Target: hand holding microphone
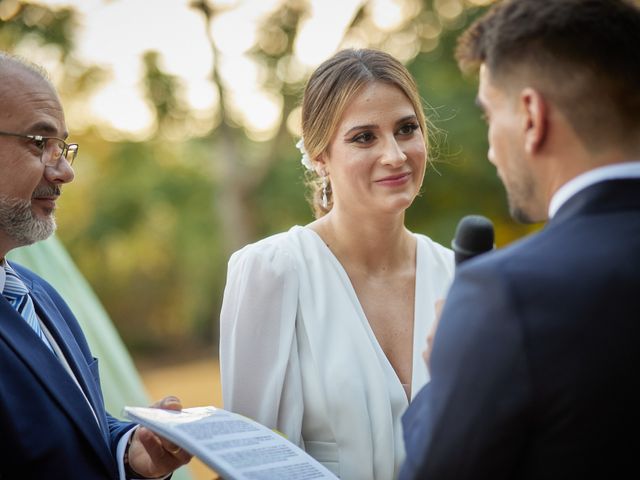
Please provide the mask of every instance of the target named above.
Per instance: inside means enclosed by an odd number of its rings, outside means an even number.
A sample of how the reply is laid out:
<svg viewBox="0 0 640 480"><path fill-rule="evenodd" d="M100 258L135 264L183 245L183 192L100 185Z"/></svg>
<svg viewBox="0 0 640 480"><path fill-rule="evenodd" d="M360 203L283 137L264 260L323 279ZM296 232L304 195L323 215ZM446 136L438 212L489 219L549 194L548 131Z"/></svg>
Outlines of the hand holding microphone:
<svg viewBox="0 0 640 480"><path fill-rule="evenodd" d="M454 237L451 244L454 252L454 259L457 270L460 264L480 254L490 251L495 248L494 239L495 237L493 223L487 218L480 215L467 215L461 219L457 226ZM423 354L423 358L428 367L435 333L439 322L441 312L444 305L444 299L439 299L435 305L435 309L436 313L435 320L432 324L427 337L427 347Z"/></svg>

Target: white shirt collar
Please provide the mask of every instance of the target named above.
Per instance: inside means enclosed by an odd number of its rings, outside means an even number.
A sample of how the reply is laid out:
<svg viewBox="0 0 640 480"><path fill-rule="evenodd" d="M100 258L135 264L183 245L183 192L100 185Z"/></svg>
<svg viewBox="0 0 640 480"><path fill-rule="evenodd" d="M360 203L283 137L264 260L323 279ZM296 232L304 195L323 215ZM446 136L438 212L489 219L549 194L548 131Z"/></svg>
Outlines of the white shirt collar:
<svg viewBox="0 0 640 480"><path fill-rule="evenodd" d="M0 295L4 290L4 288L6 280L6 273L4 267L5 261L7 260L4 259L0 260Z"/></svg>
<svg viewBox="0 0 640 480"><path fill-rule="evenodd" d="M550 220L553 217L564 203L580 191L594 184L607 180L631 178L640 178L640 161L634 161L614 164L596 168L579 175L566 183L558 189L552 197L549 205L548 214Z"/></svg>

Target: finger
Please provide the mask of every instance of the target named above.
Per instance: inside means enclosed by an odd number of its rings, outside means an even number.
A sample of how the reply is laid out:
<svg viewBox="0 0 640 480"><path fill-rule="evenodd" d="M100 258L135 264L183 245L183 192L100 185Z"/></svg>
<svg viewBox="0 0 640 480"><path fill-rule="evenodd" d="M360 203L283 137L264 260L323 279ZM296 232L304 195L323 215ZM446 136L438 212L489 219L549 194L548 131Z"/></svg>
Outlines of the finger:
<svg viewBox="0 0 640 480"><path fill-rule="evenodd" d="M187 463L192 457L192 455L177 445L167 440L162 437L158 437L160 440L162 447L168 456L172 457L181 464Z"/></svg>
<svg viewBox="0 0 640 480"><path fill-rule="evenodd" d="M165 438L144 427L138 427L138 438L146 447L150 451L156 450L156 455L164 455L168 454L175 457L182 459L191 457L191 455L187 453L179 446ZM161 447L162 451L159 451L156 446Z"/></svg>
<svg viewBox="0 0 640 480"><path fill-rule="evenodd" d="M162 477L173 471L177 468L191 461L192 455L182 449L178 449L177 446L144 427L138 426L132 435L134 435L129 452L129 464L135 471L146 477L153 478ZM175 453L170 453L167 449L168 448Z"/></svg>
<svg viewBox="0 0 640 480"><path fill-rule="evenodd" d="M423 359L427 365L428 367L429 365L430 357L433 346L433 335L428 335L426 343L426 347L422 354Z"/></svg>
<svg viewBox="0 0 640 480"><path fill-rule="evenodd" d="M168 396L154 403L151 407L153 408L157 408L169 410L182 410L182 405L180 399L174 396Z"/></svg>
<svg viewBox="0 0 640 480"><path fill-rule="evenodd" d="M164 450L168 453L173 456L177 456L178 455L182 452L182 448L170 441L162 437L159 437L162 446Z"/></svg>
<svg viewBox="0 0 640 480"><path fill-rule="evenodd" d="M176 446L173 450L174 451L169 451L169 454L177 460L180 464L184 464L189 462L193 456L188 452L181 448Z"/></svg>
<svg viewBox="0 0 640 480"><path fill-rule="evenodd" d="M169 443L168 443L164 445L163 445L166 451L170 454L174 456L178 455L181 451L181 447L179 447L173 444Z"/></svg>

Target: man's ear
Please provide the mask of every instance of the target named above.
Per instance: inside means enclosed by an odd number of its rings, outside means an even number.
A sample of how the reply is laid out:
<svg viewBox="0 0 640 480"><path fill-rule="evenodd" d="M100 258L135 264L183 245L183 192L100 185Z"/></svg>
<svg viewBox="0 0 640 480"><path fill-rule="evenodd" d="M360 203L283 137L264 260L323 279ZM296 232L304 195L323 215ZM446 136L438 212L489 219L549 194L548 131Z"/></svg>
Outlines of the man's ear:
<svg viewBox="0 0 640 480"><path fill-rule="evenodd" d="M543 145L546 139L548 131L548 117L549 109L546 101L540 92L532 88L524 88L520 95L520 100L524 115L524 127L525 151L530 154L538 152Z"/></svg>

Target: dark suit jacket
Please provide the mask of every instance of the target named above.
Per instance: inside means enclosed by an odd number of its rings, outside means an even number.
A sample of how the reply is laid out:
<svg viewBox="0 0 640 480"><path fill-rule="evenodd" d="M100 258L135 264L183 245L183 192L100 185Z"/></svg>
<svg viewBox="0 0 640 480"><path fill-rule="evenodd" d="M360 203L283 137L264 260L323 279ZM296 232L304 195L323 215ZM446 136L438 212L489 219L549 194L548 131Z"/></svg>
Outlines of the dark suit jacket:
<svg viewBox="0 0 640 480"><path fill-rule="evenodd" d="M403 418L407 457L400 479L492 479L543 479L630 478L620 473L630 468L632 478L638 475L640 446L640 180L607 181L589 187L570 199L542 231L510 247L471 259L459 268L446 302L432 352L431 381L416 397Z"/></svg>
<svg viewBox="0 0 640 480"><path fill-rule="evenodd" d="M78 387L61 364L5 299L0 294L0 479L56 479L111 480L119 478L115 456L117 442L133 424L119 421L106 413L100 388L97 359L93 358L77 321L63 300L48 283L22 266L11 264L30 290L37 312L59 345L97 417L97 421Z"/></svg>

